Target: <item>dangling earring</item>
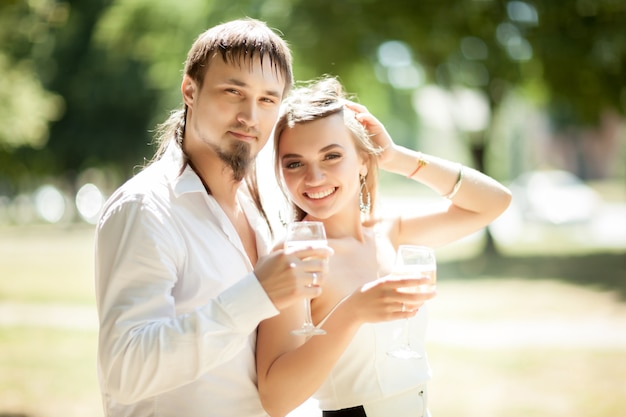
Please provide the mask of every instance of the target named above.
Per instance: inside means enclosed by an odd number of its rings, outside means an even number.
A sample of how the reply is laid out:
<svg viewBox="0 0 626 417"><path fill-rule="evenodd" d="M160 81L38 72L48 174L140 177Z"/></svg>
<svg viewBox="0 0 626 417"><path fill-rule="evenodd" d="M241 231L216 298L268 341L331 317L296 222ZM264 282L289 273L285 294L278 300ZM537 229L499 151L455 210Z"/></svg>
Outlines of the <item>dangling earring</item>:
<svg viewBox="0 0 626 417"><path fill-rule="evenodd" d="M367 187L366 176L359 175L360 185L359 207L362 214L369 214L371 209L371 204L370 193Z"/></svg>

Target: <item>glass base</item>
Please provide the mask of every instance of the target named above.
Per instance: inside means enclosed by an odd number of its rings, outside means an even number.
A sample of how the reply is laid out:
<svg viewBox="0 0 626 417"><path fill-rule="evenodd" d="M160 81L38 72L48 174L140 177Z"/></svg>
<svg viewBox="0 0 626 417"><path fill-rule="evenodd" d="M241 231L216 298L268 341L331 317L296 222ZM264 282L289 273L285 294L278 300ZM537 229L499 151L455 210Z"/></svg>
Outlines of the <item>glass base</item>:
<svg viewBox="0 0 626 417"><path fill-rule="evenodd" d="M423 358L417 351L413 350L409 347L399 347L387 352L387 355L394 358L403 359L418 359Z"/></svg>
<svg viewBox="0 0 626 417"><path fill-rule="evenodd" d="M326 331L324 330L311 325L304 324L301 328L293 330L290 332L292 335L307 336L322 335L326 334Z"/></svg>

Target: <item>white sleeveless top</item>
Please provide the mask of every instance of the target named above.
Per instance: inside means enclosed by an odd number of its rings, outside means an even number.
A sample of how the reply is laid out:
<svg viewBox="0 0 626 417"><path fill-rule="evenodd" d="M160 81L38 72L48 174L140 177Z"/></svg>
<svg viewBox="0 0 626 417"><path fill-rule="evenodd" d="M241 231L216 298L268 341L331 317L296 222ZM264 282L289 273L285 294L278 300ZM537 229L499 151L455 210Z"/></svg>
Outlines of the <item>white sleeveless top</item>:
<svg viewBox="0 0 626 417"><path fill-rule="evenodd" d="M421 385L431 379L431 373L424 347L428 313L426 303L420 309L417 315L409 319L410 346L419 352L422 358L418 359L399 359L388 356L386 352L403 343L405 320L377 323L366 323L361 326L325 381L313 396L318 401L321 410L336 410L365 404L399 394ZM378 241L378 256L394 256L393 248L389 247ZM331 315L332 311L317 325L320 326Z"/></svg>
<svg viewBox="0 0 626 417"><path fill-rule="evenodd" d="M415 317L409 319L411 347L421 353L422 359L399 359L388 356L386 352L402 343L403 320L379 323L367 323L361 326L351 342L338 361L328 377L313 397L318 400L321 410L335 410L364 404L398 394L423 384L432 378L424 347L424 343L427 318L427 305L423 305Z"/></svg>

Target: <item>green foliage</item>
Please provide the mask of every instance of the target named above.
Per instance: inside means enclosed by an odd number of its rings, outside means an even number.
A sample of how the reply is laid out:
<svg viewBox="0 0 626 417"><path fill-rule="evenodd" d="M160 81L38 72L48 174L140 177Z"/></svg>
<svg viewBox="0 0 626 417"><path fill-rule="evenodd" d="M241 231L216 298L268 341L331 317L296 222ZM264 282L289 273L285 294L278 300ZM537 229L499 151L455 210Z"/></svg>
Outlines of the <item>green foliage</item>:
<svg viewBox="0 0 626 417"><path fill-rule="evenodd" d="M626 17L626 3L615 0L581 0L562 3L549 0L537 0L529 3L488 0L449 0L412 2L400 0L371 1L349 0L340 1L326 0L315 1L294 0L290 18L285 20L282 27L298 54L298 66L307 66L307 72L346 74L352 68L367 60L373 68L377 48L384 41L399 40L410 46L416 60L425 70L428 80L444 86L463 85L484 90L495 107L508 90L517 86L540 85L547 93L546 99L555 106L567 106L569 124L594 123L606 108L612 108L624 114L626 91L626 31L622 28ZM361 84L355 92L370 88ZM483 47L484 54L471 52ZM531 18L533 9L536 13L536 21Z"/></svg>
<svg viewBox="0 0 626 417"><path fill-rule="evenodd" d="M400 143L409 143L418 121L411 105L411 89L395 88L389 68L381 64L378 48L387 41L399 41L409 48L414 71L422 78L413 88L430 82L449 89L460 85L480 90L488 97L494 114L511 89L550 109L557 127L595 123L607 108L624 114L626 97L626 32L622 29L626 16L626 3L619 0L534 1L470 0L412 1L400 0L246 0L234 2L195 0L89 0L7 0L0 3L0 159L4 164L0 176L15 179L25 175L68 172L75 174L88 167L116 164L129 171L151 156L151 130L166 117L168 112L181 104L179 85L186 52L197 35L212 25L235 18L250 16L263 20L283 33L294 53L294 74L299 81L327 74L339 75L346 87L383 119Z"/></svg>
<svg viewBox="0 0 626 417"><path fill-rule="evenodd" d="M108 2L77 2L71 4L71 12L67 23L55 33L57 41L52 55L59 69L49 83L49 88L60 93L66 99L67 111L64 117L52 125L48 150L60 167L75 173L90 166L100 165L113 160L128 167L142 162L138 155L145 154L149 138L146 125L154 109L154 104L158 94L150 88L145 78L146 67L133 56L127 56L123 59L116 59L116 50L102 48L93 40L98 23L107 9Z"/></svg>
<svg viewBox="0 0 626 417"><path fill-rule="evenodd" d="M213 2L198 0L182 2L171 0L152 1L148 0L139 0L131 2L116 2L103 13L97 25L94 36L94 46L108 52L109 60L115 65L122 65L130 59L139 63L145 72L143 78L147 88L158 92L157 100L161 106L177 106L181 101L179 90L174 87L180 84L182 67L187 51L193 41L205 28L205 22Z"/></svg>
<svg viewBox="0 0 626 417"><path fill-rule="evenodd" d="M45 90L40 83L31 63L24 61L10 65L8 57L0 53L0 100L0 147L10 150L25 145L35 148L40 148L44 146L48 138L48 124L60 116L63 106L61 97Z"/></svg>
<svg viewBox="0 0 626 417"><path fill-rule="evenodd" d="M49 132L49 123L60 117L63 111L63 101L60 96L46 90L42 83L47 73L39 66L49 58L50 35L53 28L63 24L66 14L66 8L57 5L52 1L41 0L32 2L8 1L0 3L0 68L0 150L11 151L20 146L40 148L46 144Z"/></svg>
<svg viewBox="0 0 626 417"><path fill-rule="evenodd" d="M539 1L538 10L542 20L536 31L530 35L538 58L542 64L543 77L551 94L551 106L556 123L565 126L587 123L592 125L596 124L603 111L609 108L617 110L624 114L626 105L626 32L623 25L626 20L626 3L618 0L581 0L569 3L567 7L548 1Z"/></svg>

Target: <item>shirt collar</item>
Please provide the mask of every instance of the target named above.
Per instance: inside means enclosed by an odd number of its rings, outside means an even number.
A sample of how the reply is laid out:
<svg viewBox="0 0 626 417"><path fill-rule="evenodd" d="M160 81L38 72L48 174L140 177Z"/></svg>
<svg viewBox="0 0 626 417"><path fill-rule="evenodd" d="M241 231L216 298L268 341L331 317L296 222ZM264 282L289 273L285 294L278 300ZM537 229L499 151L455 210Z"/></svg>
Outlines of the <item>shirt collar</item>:
<svg viewBox="0 0 626 417"><path fill-rule="evenodd" d="M165 172L168 179L172 185L173 193L178 197L183 194L188 193L199 192L205 194L206 190L200 178L188 163L181 174L180 170L184 163L184 157L182 151L179 146L172 141L168 147L162 158L162 162L167 165ZM240 187L238 193L241 203L245 202L244 208L249 216L251 208L255 206L247 192L245 187Z"/></svg>
<svg viewBox="0 0 626 417"><path fill-rule="evenodd" d="M185 163L185 158L179 145L172 140L161 158L160 162L165 165L165 175L170 183L176 198L186 193L200 192L205 193L205 189L199 176L195 173L188 163L181 173L181 169Z"/></svg>
<svg viewBox="0 0 626 417"><path fill-rule="evenodd" d="M184 156L179 146L173 140L168 146L160 161L158 162L165 164L165 175L171 185L174 194L177 198L186 193L201 193L206 195L206 191L200 178L192 168L188 164L181 174L181 168L184 163ZM238 189L238 199L251 226L254 228L257 235L257 246L260 254L268 253L269 249L268 243L272 240L264 219L262 218L255 205L245 186ZM209 201L214 201L213 197L209 195Z"/></svg>

